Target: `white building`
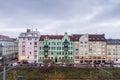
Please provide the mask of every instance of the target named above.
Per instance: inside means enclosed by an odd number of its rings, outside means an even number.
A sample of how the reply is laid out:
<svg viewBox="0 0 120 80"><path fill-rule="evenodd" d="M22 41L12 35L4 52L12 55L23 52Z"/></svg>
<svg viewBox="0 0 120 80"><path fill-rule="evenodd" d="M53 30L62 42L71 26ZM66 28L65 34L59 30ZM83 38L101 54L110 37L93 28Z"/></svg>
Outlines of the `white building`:
<svg viewBox="0 0 120 80"><path fill-rule="evenodd" d="M0 35L0 39L1 51L0 50L1 54L1 57L6 57L7 60L10 60L14 58L14 43L13 38L7 37L9 36Z"/></svg>
<svg viewBox="0 0 120 80"><path fill-rule="evenodd" d="M27 29L27 32L21 33L19 37L19 49L18 53L19 51L18 56L19 61L27 60L30 64L31 63L38 62L38 54L39 50L38 52L39 48L38 50L39 46L39 39L40 35L39 31L35 30L37 31L32 31L29 29Z"/></svg>
<svg viewBox="0 0 120 80"><path fill-rule="evenodd" d="M110 61L114 61L116 63L120 63L120 39L107 39L107 60Z"/></svg>

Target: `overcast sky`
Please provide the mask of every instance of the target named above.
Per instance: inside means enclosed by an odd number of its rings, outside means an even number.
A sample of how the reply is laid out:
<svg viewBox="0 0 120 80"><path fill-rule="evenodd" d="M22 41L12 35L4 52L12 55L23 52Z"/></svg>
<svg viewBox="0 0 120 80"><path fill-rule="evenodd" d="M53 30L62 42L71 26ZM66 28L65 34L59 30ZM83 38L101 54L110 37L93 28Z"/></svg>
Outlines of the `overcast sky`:
<svg viewBox="0 0 120 80"><path fill-rule="evenodd" d="M5 35L12 37L18 37L21 32L25 32L27 28L34 29L35 31L36 27L40 32L42 34L64 34L64 32L68 32L68 34L82 34L86 33L95 34L105 34L107 38L120 38L120 0L0 0L0 34Z"/></svg>

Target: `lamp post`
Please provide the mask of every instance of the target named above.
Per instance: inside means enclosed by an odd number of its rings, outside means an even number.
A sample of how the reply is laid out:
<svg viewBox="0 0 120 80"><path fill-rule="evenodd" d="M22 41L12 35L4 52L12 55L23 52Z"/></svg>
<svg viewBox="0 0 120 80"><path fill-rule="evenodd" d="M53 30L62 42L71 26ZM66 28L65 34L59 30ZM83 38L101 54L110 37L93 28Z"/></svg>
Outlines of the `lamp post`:
<svg viewBox="0 0 120 80"><path fill-rule="evenodd" d="M5 57L2 58L3 62L3 80L6 80L6 68Z"/></svg>

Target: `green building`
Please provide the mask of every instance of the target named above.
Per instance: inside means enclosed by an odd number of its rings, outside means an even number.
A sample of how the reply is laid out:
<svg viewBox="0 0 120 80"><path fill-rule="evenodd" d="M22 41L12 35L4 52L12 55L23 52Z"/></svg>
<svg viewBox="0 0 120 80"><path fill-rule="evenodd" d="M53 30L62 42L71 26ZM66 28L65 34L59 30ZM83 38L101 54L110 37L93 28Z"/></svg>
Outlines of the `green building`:
<svg viewBox="0 0 120 80"><path fill-rule="evenodd" d="M73 62L73 45L72 36L70 36L66 33L63 35L42 35L40 36L39 47L39 62L41 62L45 60L45 59L49 59L55 62L65 62L65 61L69 62Z"/></svg>

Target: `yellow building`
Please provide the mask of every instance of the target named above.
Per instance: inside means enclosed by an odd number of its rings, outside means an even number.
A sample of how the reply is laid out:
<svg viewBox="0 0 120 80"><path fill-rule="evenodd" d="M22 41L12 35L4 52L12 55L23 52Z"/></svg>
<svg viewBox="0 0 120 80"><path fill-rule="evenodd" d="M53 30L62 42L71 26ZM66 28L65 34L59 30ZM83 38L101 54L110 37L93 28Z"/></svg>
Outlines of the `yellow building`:
<svg viewBox="0 0 120 80"><path fill-rule="evenodd" d="M120 63L120 39L107 39L107 60L110 61L114 61L116 63Z"/></svg>

